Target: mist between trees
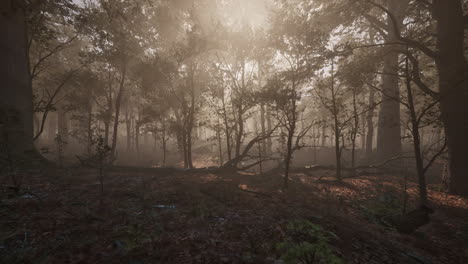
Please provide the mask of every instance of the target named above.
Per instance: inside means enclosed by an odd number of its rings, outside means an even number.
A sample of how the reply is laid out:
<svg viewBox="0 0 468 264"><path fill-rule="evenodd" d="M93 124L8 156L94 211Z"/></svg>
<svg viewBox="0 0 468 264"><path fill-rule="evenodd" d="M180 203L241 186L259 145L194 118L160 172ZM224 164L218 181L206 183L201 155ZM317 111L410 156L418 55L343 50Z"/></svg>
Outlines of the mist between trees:
<svg viewBox="0 0 468 264"><path fill-rule="evenodd" d="M95 157L97 149L106 150L100 161L108 165L125 165L149 167L213 168L260 173L276 170L282 171L287 189L289 172L299 168L313 170L315 166L329 166L339 181L349 172L378 167L394 168L398 171L408 171L417 176L421 206L427 203L426 182L428 176L440 178L452 194L468 195L468 118L468 86L465 53L465 16L462 1L368 1L231 1L93 1L8 1L2 5L2 66L1 77L4 82L1 93L2 150L8 167L14 167L13 161L28 151L50 150L42 156L62 166Z"/></svg>

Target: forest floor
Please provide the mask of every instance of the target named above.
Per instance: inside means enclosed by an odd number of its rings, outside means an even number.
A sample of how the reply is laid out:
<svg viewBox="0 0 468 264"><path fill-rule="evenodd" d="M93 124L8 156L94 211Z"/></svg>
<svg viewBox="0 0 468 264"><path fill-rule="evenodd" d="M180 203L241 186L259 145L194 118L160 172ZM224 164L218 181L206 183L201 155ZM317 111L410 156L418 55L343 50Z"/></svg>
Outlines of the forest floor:
<svg viewBox="0 0 468 264"><path fill-rule="evenodd" d="M105 178L103 196L95 170L82 168L63 170L49 169L45 172L28 175L24 191L19 197L2 190L0 199L0 263L233 263L284 263L281 259L293 258L305 251L315 250L315 258L321 258L320 263L331 263L339 258L345 263L468 263L468 200L433 190L429 191L431 206L436 211L431 216L431 222L410 235L401 234L384 223L384 216L401 213L405 198L400 176L394 175L369 175L351 178L338 182L327 176L328 171L316 171L311 175L293 174L287 191L282 189L283 180L280 174L261 175L229 173L218 174L207 171L166 173L146 171L108 172ZM408 210L414 207L416 193L415 184L409 182L407 203ZM303 223L291 229L291 223Z"/></svg>

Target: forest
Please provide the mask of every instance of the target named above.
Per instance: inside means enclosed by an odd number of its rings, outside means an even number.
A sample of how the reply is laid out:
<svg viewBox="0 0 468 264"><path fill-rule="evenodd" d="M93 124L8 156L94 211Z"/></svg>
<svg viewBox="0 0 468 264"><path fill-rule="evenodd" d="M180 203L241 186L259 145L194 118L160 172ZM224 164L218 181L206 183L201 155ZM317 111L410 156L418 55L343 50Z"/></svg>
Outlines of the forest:
<svg viewBox="0 0 468 264"><path fill-rule="evenodd" d="M292 263L408 263L468 263L468 43L468 0L1 0L0 13L0 263L68 263L73 264L96 263Z"/></svg>

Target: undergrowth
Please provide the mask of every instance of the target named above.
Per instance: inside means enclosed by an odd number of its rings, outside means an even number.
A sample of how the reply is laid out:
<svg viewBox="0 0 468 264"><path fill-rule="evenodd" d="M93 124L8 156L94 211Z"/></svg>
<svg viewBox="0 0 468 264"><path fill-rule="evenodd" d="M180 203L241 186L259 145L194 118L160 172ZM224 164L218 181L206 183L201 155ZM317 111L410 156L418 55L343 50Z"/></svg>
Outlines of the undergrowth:
<svg viewBox="0 0 468 264"><path fill-rule="evenodd" d="M338 237L332 232L326 230L320 225L312 223L309 221L303 220L305 221L298 221L290 223L287 228L287 234L285 240L277 245L278 249L282 252L281 257L284 262L294 264L301 263L305 264L318 263L337 264L344 263L342 259L336 254L334 248L329 244L333 240L338 240Z"/></svg>

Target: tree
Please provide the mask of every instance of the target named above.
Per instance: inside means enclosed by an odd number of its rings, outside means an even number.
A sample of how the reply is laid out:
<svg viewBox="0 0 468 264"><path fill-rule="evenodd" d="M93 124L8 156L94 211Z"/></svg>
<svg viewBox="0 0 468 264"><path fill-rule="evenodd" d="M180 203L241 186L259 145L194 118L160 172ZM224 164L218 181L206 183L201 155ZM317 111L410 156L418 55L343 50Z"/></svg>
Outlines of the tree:
<svg viewBox="0 0 468 264"><path fill-rule="evenodd" d="M418 47L422 51L434 59L438 70L439 76L440 107L445 128L445 133L448 140L450 179L449 189L452 194L468 195L468 163L466 158L468 149L468 119L466 118L468 114L468 91L468 69L464 51L465 28L466 24L461 1L457 0L444 1L440 0L434 0L432 4L433 17L437 22L437 27L436 32L438 52L427 51L425 47Z"/></svg>
<svg viewBox="0 0 468 264"><path fill-rule="evenodd" d="M0 90L0 110L1 134L3 148L8 152L22 156L25 152L34 150L33 139L33 118L32 89L29 69L28 46L26 15L26 10L27 6L25 2L9 0L1 4L0 9L1 13L0 18L0 34L3 38L0 42L0 57L2 61L0 68L0 78L3 82L3 86Z"/></svg>
<svg viewBox="0 0 468 264"><path fill-rule="evenodd" d="M399 58L399 53L391 46L386 48L387 53L384 57L383 62L382 89L382 103L380 106L378 121L377 142L377 155L378 159L383 160L397 156L401 154L401 140L400 117L400 105L388 97L399 97L400 91L398 72ZM383 37L387 43L392 43L398 40L398 36L402 30L405 14L409 4L410 0L392 0L388 2L388 10L393 16L386 14L386 21L382 27L386 30ZM371 23L377 20L368 15L364 15Z"/></svg>
<svg viewBox="0 0 468 264"><path fill-rule="evenodd" d="M467 64L464 52L465 20L463 12L462 1L456 0L447 1L435 0L431 3L424 1L415 1L413 10L422 10L410 15L414 20L419 22L419 26L414 28L417 34L397 34L397 44L404 45L417 49L419 54L432 60L436 66L439 80L438 91L433 90L425 81L425 77L421 73L418 59L410 54L407 54L405 48L400 48L399 52L407 55L413 66L412 74L414 83L424 92L440 102L440 108L448 142L450 177L449 189L451 193L464 195L468 195L468 165L466 161L466 153L468 145L468 139L464 136L468 131L468 122L465 117L468 113L468 107L466 103L468 96ZM398 28L398 20L392 12L380 4L372 3L374 7L385 12L391 19L393 28Z"/></svg>
<svg viewBox="0 0 468 264"><path fill-rule="evenodd" d="M94 56L99 59L108 73L109 78L108 82L109 90L107 102L108 106L105 123L107 136L109 130L110 118L113 114L113 121L110 159L114 160L116 156L118 136L118 130L120 122L121 107L128 83L129 68L136 58L142 55L145 46L152 41L151 35L146 34L151 27L143 14L144 7L138 1L130 2L123 2L111 0L102 0L97 3L92 4L88 7L89 31L89 37L92 39ZM112 97L113 93L114 77L115 79L116 91L114 96L115 100ZM143 41L140 39L140 35L146 35L149 37Z"/></svg>

